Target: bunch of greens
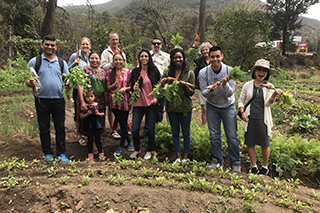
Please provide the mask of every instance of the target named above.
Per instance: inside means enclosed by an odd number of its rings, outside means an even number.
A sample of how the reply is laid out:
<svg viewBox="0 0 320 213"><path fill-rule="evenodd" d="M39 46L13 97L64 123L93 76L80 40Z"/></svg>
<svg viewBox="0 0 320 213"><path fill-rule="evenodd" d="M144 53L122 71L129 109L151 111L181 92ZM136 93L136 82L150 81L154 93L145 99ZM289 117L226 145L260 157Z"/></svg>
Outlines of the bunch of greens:
<svg viewBox="0 0 320 213"><path fill-rule="evenodd" d="M288 107L292 106L295 100L294 101L293 95L289 92L286 92L282 93L279 97L279 102L282 104L279 104L283 107Z"/></svg>
<svg viewBox="0 0 320 213"><path fill-rule="evenodd" d="M191 48L187 51L186 55L187 53L187 56L189 63L193 63L195 59L196 60L197 59L200 54L201 54L199 49L197 48Z"/></svg>
<svg viewBox="0 0 320 213"><path fill-rule="evenodd" d="M310 115L311 114L305 115L306 114L302 114L298 115L292 116L293 119L291 123L290 121L290 125L293 126L294 129L299 130L303 130L309 133L314 133L316 129L318 121L319 120L315 117Z"/></svg>
<svg viewBox="0 0 320 213"><path fill-rule="evenodd" d="M164 85L163 87L162 83L158 83L153 90L149 95L149 96L152 95L153 95L153 98L162 98L164 95L164 91L163 93Z"/></svg>
<svg viewBox="0 0 320 213"><path fill-rule="evenodd" d="M180 95L178 94L179 86L179 82L177 81L173 81L172 84L167 85L165 92L164 92L167 100L174 103L174 107L177 107L182 101Z"/></svg>
<svg viewBox="0 0 320 213"><path fill-rule="evenodd" d="M176 36L171 35L173 36L172 37L170 41L171 44L178 47L178 48L182 49L183 48L179 45L182 43L183 37L178 33L177 32Z"/></svg>
<svg viewBox="0 0 320 213"><path fill-rule="evenodd" d="M81 70L82 69L78 66L75 67L70 69L70 70L66 75L65 73L62 75L64 79L64 83L69 86L73 87L77 85L80 85L83 90L84 95L85 94L87 90L87 88L91 87L91 82L89 78L88 79L88 74L87 74ZM68 94L66 95L70 94L70 90L65 92Z"/></svg>
<svg viewBox="0 0 320 213"><path fill-rule="evenodd" d="M112 99L114 103L117 103L115 104L119 106L124 102L124 98L123 94L120 93L120 90L118 86L117 89L112 92Z"/></svg>
<svg viewBox="0 0 320 213"><path fill-rule="evenodd" d="M133 91L134 92L130 91L131 94L130 101L129 105L130 104L136 103L140 96L141 89L139 87L138 89Z"/></svg>

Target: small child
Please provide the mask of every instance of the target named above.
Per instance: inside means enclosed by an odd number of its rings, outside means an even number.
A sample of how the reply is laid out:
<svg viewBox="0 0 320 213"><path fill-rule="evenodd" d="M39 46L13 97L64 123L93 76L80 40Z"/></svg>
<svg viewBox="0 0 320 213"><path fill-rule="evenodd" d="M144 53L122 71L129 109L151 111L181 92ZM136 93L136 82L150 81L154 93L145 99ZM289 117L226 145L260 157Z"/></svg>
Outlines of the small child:
<svg viewBox="0 0 320 213"><path fill-rule="evenodd" d="M95 138L95 143L97 147L99 154L99 158L102 162L105 158L103 151L102 153L101 135L103 127L102 119L100 118L105 115L105 111L99 112L98 110L98 106L97 102L95 102L96 97L95 92L92 88L88 88L85 98L85 100L87 104L87 110L85 111L84 112L81 108L80 114L80 118L83 119L83 124L85 132L86 131L88 139L88 157L90 161L94 161L93 148L93 135Z"/></svg>

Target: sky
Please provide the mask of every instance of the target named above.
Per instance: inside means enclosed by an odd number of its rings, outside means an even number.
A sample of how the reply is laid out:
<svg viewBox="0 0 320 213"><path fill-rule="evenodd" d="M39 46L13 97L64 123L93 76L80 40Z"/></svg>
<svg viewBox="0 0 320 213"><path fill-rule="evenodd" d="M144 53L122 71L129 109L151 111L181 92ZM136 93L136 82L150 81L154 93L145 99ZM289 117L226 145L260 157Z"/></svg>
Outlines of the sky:
<svg viewBox="0 0 320 213"><path fill-rule="evenodd" d="M309 18L311 18L316 19L320 21L320 13L319 15L320 7L320 3L319 3L310 7L307 14L302 15ZM58 0L58 4L59 6L63 6L68 4L79 5L86 5L87 0ZM105 3L112 0L90 0L91 4L93 5L98 4Z"/></svg>

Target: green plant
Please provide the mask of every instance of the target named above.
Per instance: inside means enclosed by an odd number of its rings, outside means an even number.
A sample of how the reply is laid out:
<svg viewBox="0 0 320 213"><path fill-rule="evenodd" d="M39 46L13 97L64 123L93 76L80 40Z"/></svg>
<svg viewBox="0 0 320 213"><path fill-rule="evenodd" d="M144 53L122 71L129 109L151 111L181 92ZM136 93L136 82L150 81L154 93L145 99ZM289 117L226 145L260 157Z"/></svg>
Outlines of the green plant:
<svg viewBox="0 0 320 213"><path fill-rule="evenodd" d="M314 133L315 130L317 126L318 120L316 117L309 115L311 114L305 115L306 114L302 114L298 115L292 116L293 119L291 123L290 121L290 125L294 127L294 129L300 130L304 130L309 133Z"/></svg>
<svg viewBox="0 0 320 213"><path fill-rule="evenodd" d="M52 168L51 166L49 170L48 168L48 173L49 173L48 177L52 177L56 175L58 171L58 169L56 169L56 168L52 166Z"/></svg>
<svg viewBox="0 0 320 213"><path fill-rule="evenodd" d="M308 206L302 205L304 204L300 201L299 201L297 202L296 202L293 208L295 210L299 212L301 212L303 208L311 208Z"/></svg>
<svg viewBox="0 0 320 213"><path fill-rule="evenodd" d="M147 169L146 167L142 167L141 169L145 176L148 177L150 174L152 170L152 168Z"/></svg>
<svg viewBox="0 0 320 213"><path fill-rule="evenodd" d="M71 178L68 176L64 176L60 178L60 182L64 184L67 184L67 180Z"/></svg>
<svg viewBox="0 0 320 213"><path fill-rule="evenodd" d="M90 180L90 177L88 176L83 176L82 181L82 185L88 185Z"/></svg>

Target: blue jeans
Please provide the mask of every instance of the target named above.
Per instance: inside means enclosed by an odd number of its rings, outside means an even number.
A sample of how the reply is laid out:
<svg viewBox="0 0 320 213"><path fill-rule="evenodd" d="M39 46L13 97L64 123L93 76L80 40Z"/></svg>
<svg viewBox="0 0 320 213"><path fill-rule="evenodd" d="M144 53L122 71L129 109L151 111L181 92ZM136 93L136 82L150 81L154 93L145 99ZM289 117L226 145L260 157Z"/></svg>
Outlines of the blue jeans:
<svg viewBox="0 0 320 213"><path fill-rule="evenodd" d="M119 123L120 124L121 134L120 147L124 148L125 142L126 138L128 142L128 145L131 141L130 137L128 133L128 127L127 123L128 119L129 111L125 111L117 109L112 109L113 114L114 114L116 119Z"/></svg>
<svg viewBox="0 0 320 213"><path fill-rule="evenodd" d="M163 118L164 111L165 101L166 100L165 96L163 97L158 99L159 101L160 102L156 105L158 106L157 111L156 123L161 122L162 122ZM148 126L147 122L148 124L147 118L148 120L147 116L145 116L145 120L144 129L145 132L148 132Z"/></svg>
<svg viewBox="0 0 320 213"><path fill-rule="evenodd" d="M191 139L190 126L192 111L189 112L184 114L185 113L172 113L168 112L168 115L171 127L173 139L174 150L176 153L180 153L180 126L181 124L182 134L183 134L184 152L185 154L189 154L190 152Z"/></svg>
<svg viewBox="0 0 320 213"><path fill-rule="evenodd" d="M144 115L148 117L147 121L149 133L148 138L148 143L147 152L149 152L153 151L155 139L155 126L158 106L156 105L150 105L152 106L144 107L133 107L132 124L132 133L135 149L135 151L140 151L140 139L139 134L141 122Z"/></svg>
<svg viewBox="0 0 320 213"><path fill-rule="evenodd" d="M225 133L227 138L228 150L230 162L231 167L235 163L241 163L240 154L239 142L237 136L237 122L235 105L233 104L225 108L218 108L211 105L207 103L206 105L207 109L207 119L208 127L210 134L210 141L212 149L214 162L223 165L224 160L223 159L222 147L221 136L221 120L222 120L224 128Z"/></svg>
<svg viewBox="0 0 320 213"><path fill-rule="evenodd" d="M50 128L50 115L52 115L55 130L56 140L56 154L57 156L61 154L65 153L66 149L65 144L65 135L66 137L65 128L65 99L45 99L41 98L39 104L38 98L35 98L35 103L40 133L40 137L42 148L43 154L53 154L53 151L51 147Z"/></svg>

